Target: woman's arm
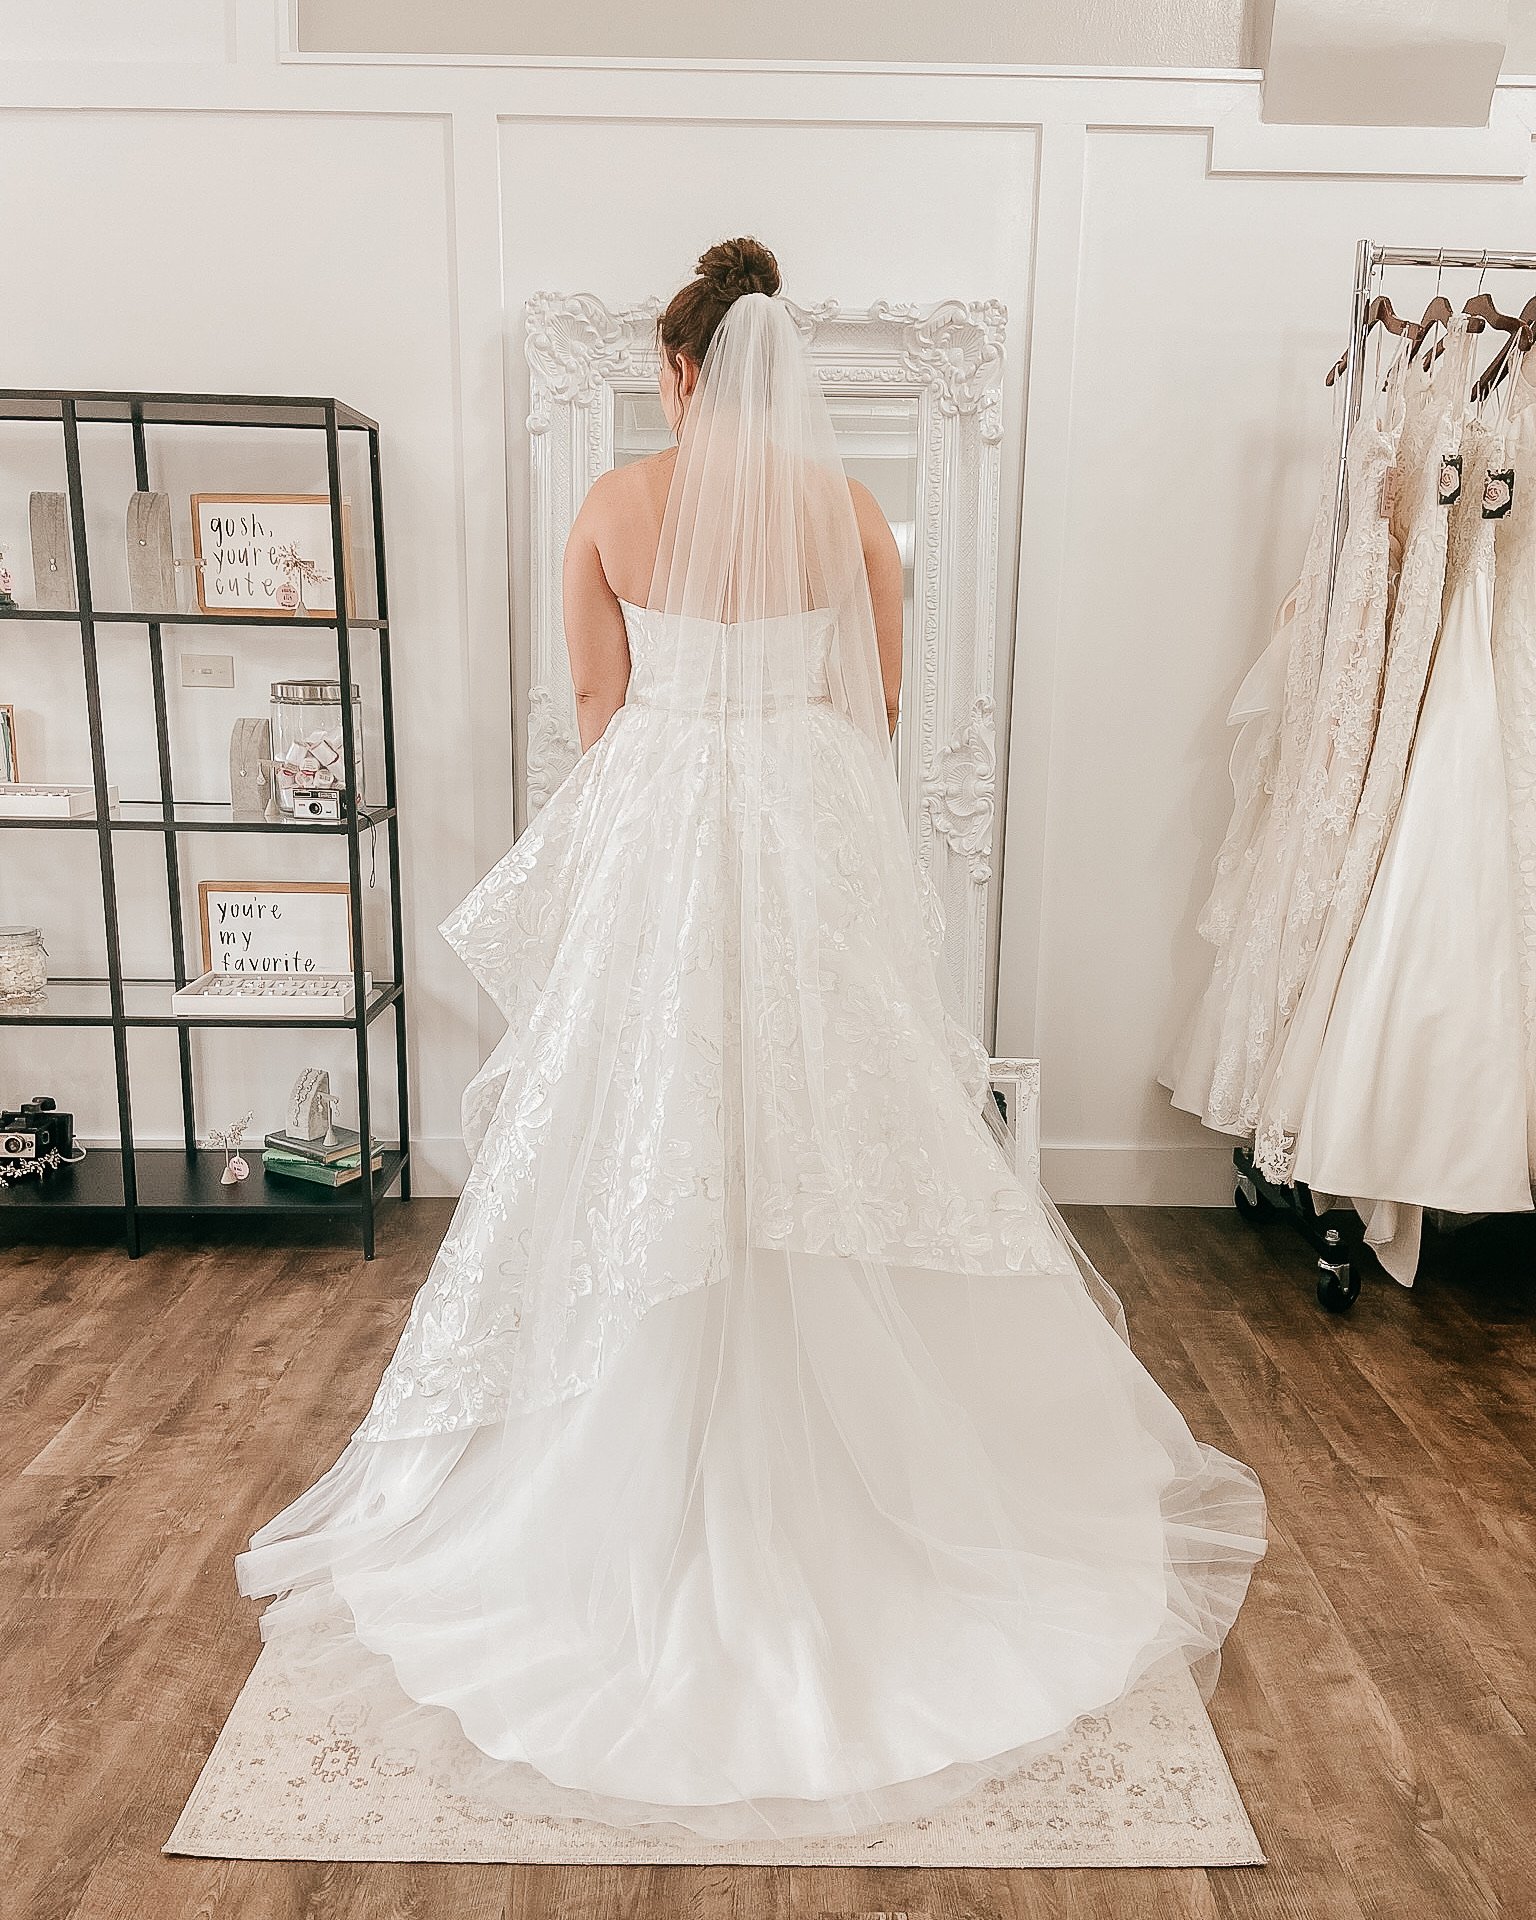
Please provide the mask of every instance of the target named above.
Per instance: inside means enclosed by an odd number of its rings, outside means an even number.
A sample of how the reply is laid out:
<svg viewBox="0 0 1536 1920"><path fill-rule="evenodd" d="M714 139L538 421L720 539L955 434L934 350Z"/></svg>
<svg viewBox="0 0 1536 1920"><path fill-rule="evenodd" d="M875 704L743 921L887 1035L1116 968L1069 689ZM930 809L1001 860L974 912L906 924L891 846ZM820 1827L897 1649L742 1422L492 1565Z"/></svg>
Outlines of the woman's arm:
<svg viewBox="0 0 1536 1920"><path fill-rule="evenodd" d="M903 577L899 550L889 525L873 494L861 482L849 481L869 581L888 729L894 735L899 715L902 674L903 625Z"/></svg>
<svg viewBox="0 0 1536 1920"><path fill-rule="evenodd" d="M599 739L625 698L630 671L630 658L622 610L607 581L599 555L598 537L609 505L606 475L593 486L575 519L565 552L563 574L564 627L575 695L580 742L583 753Z"/></svg>

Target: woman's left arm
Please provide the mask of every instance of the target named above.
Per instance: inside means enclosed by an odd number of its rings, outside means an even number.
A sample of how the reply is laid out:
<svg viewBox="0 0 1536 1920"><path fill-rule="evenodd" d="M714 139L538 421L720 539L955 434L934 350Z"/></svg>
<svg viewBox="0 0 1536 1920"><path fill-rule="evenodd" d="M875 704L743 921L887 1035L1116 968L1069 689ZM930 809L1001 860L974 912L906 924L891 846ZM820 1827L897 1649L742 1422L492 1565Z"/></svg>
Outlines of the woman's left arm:
<svg viewBox="0 0 1536 1920"><path fill-rule="evenodd" d="M849 481L870 589L888 729L894 735L899 716L902 675L904 600L901 558L893 533L873 493L860 482Z"/></svg>
<svg viewBox="0 0 1536 1920"><path fill-rule="evenodd" d="M584 753L600 738L625 698L630 671L630 656L622 611L603 570L596 537L604 515L609 474L595 484L575 519L565 552L563 572L563 617L575 697L580 745Z"/></svg>

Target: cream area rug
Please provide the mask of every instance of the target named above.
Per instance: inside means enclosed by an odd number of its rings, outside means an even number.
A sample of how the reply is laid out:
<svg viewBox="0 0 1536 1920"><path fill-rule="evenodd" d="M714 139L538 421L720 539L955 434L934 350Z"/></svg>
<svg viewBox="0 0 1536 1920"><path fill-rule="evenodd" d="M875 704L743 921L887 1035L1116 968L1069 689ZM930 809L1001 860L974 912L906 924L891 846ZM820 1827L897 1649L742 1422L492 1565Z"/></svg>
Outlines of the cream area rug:
<svg viewBox="0 0 1536 1920"><path fill-rule="evenodd" d="M717 1864L1049 1867L1261 1865L1265 1860L1195 1685L1186 1672L1149 1681L1108 1713L1081 1718L1059 1748L933 1815L858 1837L733 1845L681 1840L579 1820L515 1815L453 1790L451 1756L371 1732L367 1714L348 1711L344 1724L290 1690L264 1652L244 1687L163 1851L172 1854L249 1859L576 1864Z"/></svg>

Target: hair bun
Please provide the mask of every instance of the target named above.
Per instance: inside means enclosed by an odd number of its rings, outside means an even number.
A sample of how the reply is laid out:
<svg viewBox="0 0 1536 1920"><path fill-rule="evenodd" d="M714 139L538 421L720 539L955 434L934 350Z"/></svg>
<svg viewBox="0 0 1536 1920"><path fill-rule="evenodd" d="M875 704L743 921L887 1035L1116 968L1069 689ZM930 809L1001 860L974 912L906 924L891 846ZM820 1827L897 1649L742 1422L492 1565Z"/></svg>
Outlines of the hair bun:
<svg viewBox="0 0 1536 1920"><path fill-rule="evenodd" d="M772 296L780 291L781 281L777 262L773 253L756 238L745 236L722 241L708 248L698 261L696 271L699 278L724 299L733 300L755 292Z"/></svg>

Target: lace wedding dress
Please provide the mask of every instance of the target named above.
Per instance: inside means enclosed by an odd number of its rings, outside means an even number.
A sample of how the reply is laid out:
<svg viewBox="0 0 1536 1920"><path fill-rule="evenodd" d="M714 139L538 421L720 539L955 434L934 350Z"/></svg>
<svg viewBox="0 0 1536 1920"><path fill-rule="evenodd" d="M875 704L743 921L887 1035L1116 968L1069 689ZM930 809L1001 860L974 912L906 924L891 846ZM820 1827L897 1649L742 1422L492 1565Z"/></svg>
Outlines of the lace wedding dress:
<svg viewBox="0 0 1536 1920"><path fill-rule="evenodd" d="M243 1592L277 1596L261 1620L268 1647L312 1696L382 1701L402 1728L451 1725L455 1785L523 1811L671 1825L713 1838L857 1831L921 1813L1015 1767L1169 1662L1190 1667L1206 1688L1263 1544L1263 1498L1251 1471L1198 1441L1129 1348L1116 1304L1038 1188L1018 1181L984 1119L977 1048L947 1020L891 764L862 556L826 413L782 302L754 294L729 309L689 408L649 605L622 607L633 664L625 705L512 851L443 928L508 1019L508 1033L465 1095L470 1181L367 1415L333 1468L257 1534L236 1565Z"/></svg>
<svg viewBox="0 0 1536 1920"><path fill-rule="evenodd" d="M1412 1280L1422 1207L1460 1214L1531 1210L1526 1095L1507 792L1490 644L1494 614L1495 521L1481 512L1484 484L1503 470L1505 450L1498 440L1480 428L1466 440L1472 504L1453 529L1466 551L1452 560L1452 587L1392 832L1339 985L1295 1147L1295 1175L1322 1194L1353 1197L1384 1266L1404 1283Z"/></svg>
<svg viewBox="0 0 1536 1920"><path fill-rule="evenodd" d="M1348 452L1349 521L1330 614L1328 586L1335 476L1332 458L1326 463L1309 546L1298 583L1282 609L1269 647L1251 672L1229 718L1245 719L1233 756L1234 808L1199 931L1215 948L1210 975L1165 1079L1175 1104L1197 1114L1211 1128L1237 1134L1252 1132L1263 1075L1299 985L1298 960L1325 884L1320 870L1342 822L1348 828L1348 765L1362 759L1372 730L1387 612L1389 524L1380 507L1403 425L1400 364L1352 431ZM1271 688L1265 710L1246 712L1255 677Z"/></svg>

